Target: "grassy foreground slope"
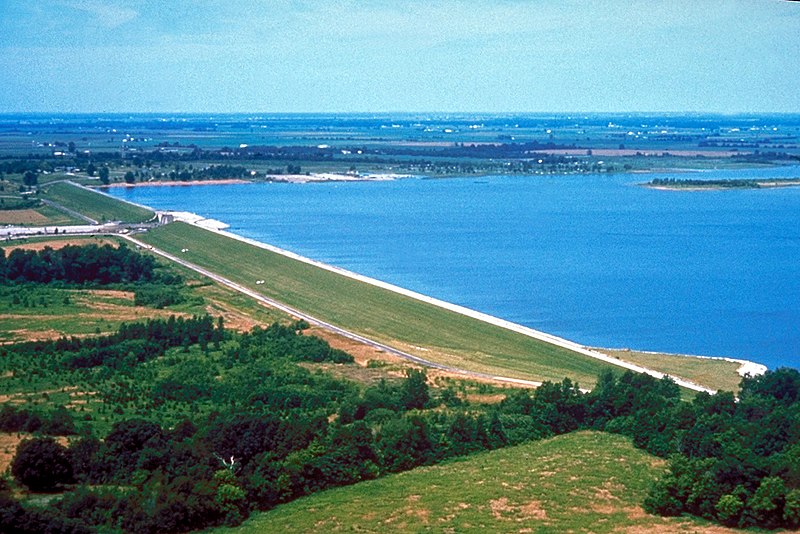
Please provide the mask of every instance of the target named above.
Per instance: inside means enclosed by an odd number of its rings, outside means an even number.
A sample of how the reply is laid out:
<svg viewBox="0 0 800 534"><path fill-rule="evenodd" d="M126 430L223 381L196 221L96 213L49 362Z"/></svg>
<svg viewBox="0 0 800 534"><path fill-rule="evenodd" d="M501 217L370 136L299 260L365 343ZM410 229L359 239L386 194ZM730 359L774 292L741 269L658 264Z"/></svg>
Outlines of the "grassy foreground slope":
<svg viewBox="0 0 800 534"><path fill-rule="evenodd" d="M324 320L431 360L465 369L526 379L558 380L569 377L583 385L592 385L601 371L610 365L588 357L380 288L206 230L181 223L174 223L153 230L140 237L143 241L177 255L270 297ZM264 284L256 285L256 280L265 280Z"/></svg>
<svg viewBox="0 0 800 534"><path fill-rule="evenodd" d="M43 197L74 211L81 213L95 220L102 222L110 221L137 222L143 222L153 218L155 212L129 203L120 201L102 194L64 182L59 182L46 187Z"/></svg>
<svg viewBox="0 0 800 534"><path fill-rule="evenodd" d="M597 432L579 432L480 454L441 465L422 468L306 497L254 516L237 529L219 529L219 533L378 532L691 532L728 532L724 528L688 518L662 518L644 513L641 503L650 485L664 470L665 462L633 447L628 439L617 435Z"/></svg>

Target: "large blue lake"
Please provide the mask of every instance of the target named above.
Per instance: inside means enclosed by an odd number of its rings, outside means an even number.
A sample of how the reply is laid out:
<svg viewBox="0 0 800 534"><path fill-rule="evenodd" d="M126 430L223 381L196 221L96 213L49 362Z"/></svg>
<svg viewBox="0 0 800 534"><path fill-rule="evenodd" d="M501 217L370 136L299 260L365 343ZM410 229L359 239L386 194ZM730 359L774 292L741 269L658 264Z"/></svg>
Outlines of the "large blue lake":
<svg viewBox="0 0 800 534"><path fill-rule="evenodd" d="M800 365L800 188L712 191L659 191L633 185L661 174L470 178L437 180L413 179L385 182L284 184L278 183L208 186L114 188L112 195L159 209L189 211L230 224L232 232L297 252L303 255L589 345L745 358L775 367ZM705 172L703 178L800 176L800 166L768 169Z"/></svg>

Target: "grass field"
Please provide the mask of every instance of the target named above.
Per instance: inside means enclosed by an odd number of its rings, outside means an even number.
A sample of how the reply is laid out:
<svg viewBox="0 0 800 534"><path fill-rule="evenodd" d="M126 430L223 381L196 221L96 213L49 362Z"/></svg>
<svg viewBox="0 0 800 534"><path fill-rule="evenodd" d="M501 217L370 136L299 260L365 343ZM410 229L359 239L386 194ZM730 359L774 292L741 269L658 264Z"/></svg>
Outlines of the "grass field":
<svg viewBox="0 0 800 534"><path fill-rule="evenodd" d="M111 221L134 222L143 222L151 219L154 215L153 211L120 201L104 195L66 183L60 182L46 187L43 197L101 222Z"/></svg>
<svg viewBox="0 0 800 534"><path fill-rule="evenodd" d="M133 292L128 290L102 289L89 289L30 284L0 287L0 343L56 338L61 336L82 335L114 332L122 323L154 318L166 318L171 315L191 315L209 313L213 316L223 316L228 327L237 330L249 330L256 325L268 325L275 321L288 320L288 316L280 311L265 307L237 292L210 282L193 271L171 264L169 268L181 273L190 289L189 294L194 298L183 304L174 305L162 310L135 305ZM94 244L100 246L107 244L118 246L120 239L74 236L60 238L51 236L34 238L9 243L4 248L7 255L14 248L39 250L45 247L56 249L66 245Z"/></svg>
<svg viewBox="0 0 800 534"><path fill-rule="evenodd" d="M142 237L143 241L177 255L268 296L322 319L427 359L470 370L525 379L560 380L567 376L583 385L591 386L601 370L611 366L602 362L474 319L333 273L227 237L181 223L177 223L152 230ZM254 281L264 279L265 283L257 286ZM712 381L704 384L714 387L716 383Z"/></svg>
<svg viewBox="0 0 800 534"><path fill-rule="evenodd" d="M734 532L718 526L687 518L663 518L647 514L640 505L650 485L664 470L665 462L633 447L628 439L617 435L595 432L579 432L481 454L435 466L422 468L372 481L327 491L282 505L268 512L256 514L239 528L215 530L218 534L229 533L407 532L479 533L574 532L622 532L653 533L694 532Z"/></svg>
<svg viewBox="0 0 800 534"><path fill-rule="evenodd" d="M703 384L713 384L718 390L738 392L742 376L737 373L740 363L714 358L690 357L680 355L619 350L597 349L602 353L649 368L654 368L676 376L689 377L696 382Z"/></svg>
<svg viewBox="0 0 800 534"><path fill-rule="evenodd" d="M0 225L29 226L46 226L67 225L84 224L82 221L52 207L45 205L34 209L18 210L4 210L0 211Z"/></svg>

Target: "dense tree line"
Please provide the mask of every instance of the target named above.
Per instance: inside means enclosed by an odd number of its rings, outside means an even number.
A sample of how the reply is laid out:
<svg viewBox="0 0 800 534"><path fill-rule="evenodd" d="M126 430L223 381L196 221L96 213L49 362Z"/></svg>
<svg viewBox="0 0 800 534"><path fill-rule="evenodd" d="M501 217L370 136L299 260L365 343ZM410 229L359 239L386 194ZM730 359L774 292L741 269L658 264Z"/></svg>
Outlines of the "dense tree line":
<svg viewBox="0 0 800 534"><path fill-rule="evenodd" d="M92 244L83 246L69 245L57 250L47 247L39 251L15 248L6 256L4 250L0 248L0 283L14 283L29 282L42 283L61 282L71 284L101 284L124 283L154 280L156 263L154 258L140 254L123 245L116 247L109 245L100 246Z"/></svg>
<svg viewBox="0 0 800 534"><path fill-rule="evenodd" d="M7 402L0 410L0 432L24 432L31 433L36 432L51 436L67 436L76 434L74 422L71 414L63 407L49 411L38 411L22 407L17 407Z"/></svg>
<svg viewBox="0 0 800 534"><path fill-rule="evenodd" d="M95 367L102 365L110 367L130 366L162 355L170 347L187 346L198 343L218 342L225 333L221 321L216 324L209 315L186 318L172 316L168 319L150 319L145 322L122 324L116 334L84 338L72 337L62 337L56 340L25 342L0 349L0 357L6 357L11 353L18 357L40 358L44 355L59 367L70 369Z"/></svg>
<svg viewBox="0 0 800 534"><path fill-rule="evenodd" d="M800 374L795 370L782 369L757 377L744 379L738 400L730 394L709 395L700 393L689 408L680 406L658 412L657 417L668 424L660 432L659 440L670 444L670 473L654 487L645 503L649 510L665 515L687 513L717 520L729 526L758 526L766 528L797 528L800 524Z"/></svg>

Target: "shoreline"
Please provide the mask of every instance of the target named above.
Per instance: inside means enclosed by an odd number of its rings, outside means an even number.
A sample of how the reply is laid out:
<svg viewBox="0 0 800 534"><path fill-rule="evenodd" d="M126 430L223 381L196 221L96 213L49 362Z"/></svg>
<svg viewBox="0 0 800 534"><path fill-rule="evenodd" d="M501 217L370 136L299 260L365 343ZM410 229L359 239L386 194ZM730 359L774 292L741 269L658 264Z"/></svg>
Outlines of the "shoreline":
<svg viewBox="0 0 800 534"><path fill-rule="evenodd" d="M688 358L722 361L739 364L739 366L736 372L742 377L749 376L758 376L763 374L770 369L765 365L745 359L721 356L713 356L690 354L662 352L627 348L619 348L595 347L595 349L601 351L605 350L609 351L626 352L634 351L639 353L657 356L661 355Z"/></svg>
<svg viewBox="0 0 800 534"><path fill-rule="evenodd" d="M345 174L338 173L311 173L307 174L287 174L265 175L265 182L286 183L310 183L339 182L361 182L390 181L399 179L416 177L415 175L407 174L385 173Z"/></svg>
<svg viewBox="0 0 800 534"><path fill-rule="evenodd" d="M239 179L223 179L221 180L202 180L180 181L158 181L130 183L120 182L103 185L92 186L92 188L102 189L113 188L129 188L151 186L160 187L183 186L206 185L223 185L242 184L253 183L249 180Z"/></svg>
<svg viewBox="0 0 800 534"><path fill-rule="evenodd" d="M206 185L231 185L257 183L313 183L336 182L366 182L389 181L400 179L417 177L411 174L385 173L346 174L338 173L310 173L308 174L268 174L257 180L233 178L229 179L200 180L178 181L158 180L132 183L116 182L104 185L94 185L90 187L102 190L110 188L163 187L172 187Z"/></svg>

